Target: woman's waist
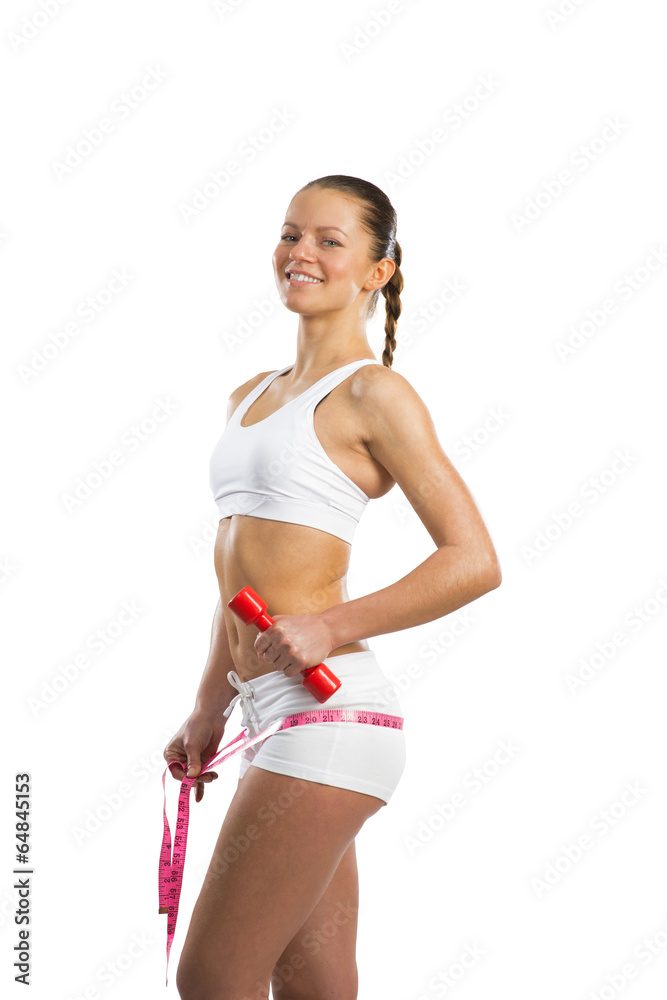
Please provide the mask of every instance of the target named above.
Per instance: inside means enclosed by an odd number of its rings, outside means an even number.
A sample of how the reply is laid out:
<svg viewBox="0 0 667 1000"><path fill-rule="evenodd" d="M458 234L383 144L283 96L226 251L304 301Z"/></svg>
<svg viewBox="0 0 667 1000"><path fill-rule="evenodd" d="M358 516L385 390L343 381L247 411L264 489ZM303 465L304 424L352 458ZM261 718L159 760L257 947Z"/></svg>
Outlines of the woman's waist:
<svg viewBox="0 0 667 1000"><path fill-rule="evenodd" d="M267 602L269 614L313 614L347 599L346 579L350 560L350 546L327 532L300 525L251 517L236 517L220 520L214 550L214 566L224 606L243 586L250 585Z"/></svg>
<svg viewBox="0 0 667 1000"><path fill-rule="evenodd" d="M372 649L324 658L324 662L341 681L341 687L322 706L303 685L303 677L299 674L293 677L287 677L280 671L274 671L243 681L237 674L238 684L233 685L240 690L243 716L246 721L253 719L263 725L269 725L277 718L321 708L332 709L356 709L402 715L393 684L381 668Z"/></svg>
<svg viewBox="0 0 667 1000"><path fill-rule="evenodd" d="M281 572L271 559L270 564L245 570L227 566L223 579L219 579L219 591L229 645L237 672L243 676L258 676L272 670L271 664L257 656L254 648L258 633L257 627L253 624L245 625L228 606L233 597L246 586L251 587L265 604L265 614L274 619L278 616L316 616L333 607L347 603L349 599L344 580L327 580L312 574L299 573L291 565L289 574ZM369 650L366 639L350 640L332 650L330 655L336 657Z"/></svg>
<svg viewBox="0 0 667 1000"><path fill-rule="evenodd" d="M274 667L263 658L257 656L254 647L254 643L259 631L253 626L244 626L239 622L239 629L247 628L249 635L242 637L244 641L234 646L230 642L230 650L235 671L243 682L259 680L263 678L279 677L286 678L283 671ZM335 667L337 662L341 670L343 662L347 668L348 658L368 656L369 652L374 655L366 640L362 640L344 644L322 660L336 673ZM301 683L304 678L299 674L294 678L287 678Z"/></svg>

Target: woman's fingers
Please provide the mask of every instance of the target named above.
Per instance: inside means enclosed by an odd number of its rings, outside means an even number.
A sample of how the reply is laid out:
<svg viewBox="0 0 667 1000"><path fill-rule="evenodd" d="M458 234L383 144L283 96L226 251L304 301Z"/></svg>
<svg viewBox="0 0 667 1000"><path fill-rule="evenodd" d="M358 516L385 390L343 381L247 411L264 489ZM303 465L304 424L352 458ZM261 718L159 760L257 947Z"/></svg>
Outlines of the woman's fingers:
<svg viewBox="0 0 667 1000"><path fill-rule="evenodd" d="M195 785L195 801L199 802L203 798L204 790L204 784L217 778L219 776L214 772L208 772L199 778L198 778Z"/></svg>
<svg viewBox="0 0 667 1000"><path fill-rule="evenodd" d="M173 777L179 781L183 781L182 780L185 775L185 772L183 767L180 763L176 761L169 762L169 770Z"/></svg>
<svg viewBox="0 0 667 1000"><path fill-rule="evenodd" d="M195 784L195 801L201 801L204 791L204 784L217 779L218 775L216 772L212 771L197 777ZM170 767L170 771L177 780L182 781L185 776L185 772L183 766L174 761Z"/></svg>
<svg viewBox="0 0 667 1000"><path fill-rule="evenodd" d="M169 769L174 778L179 781L182 781L185 775L184 765L176 761L172 761L169 766ZM210 782L218 777L217 772L211 771L197 777L197 783L202 782Z"/></svg>

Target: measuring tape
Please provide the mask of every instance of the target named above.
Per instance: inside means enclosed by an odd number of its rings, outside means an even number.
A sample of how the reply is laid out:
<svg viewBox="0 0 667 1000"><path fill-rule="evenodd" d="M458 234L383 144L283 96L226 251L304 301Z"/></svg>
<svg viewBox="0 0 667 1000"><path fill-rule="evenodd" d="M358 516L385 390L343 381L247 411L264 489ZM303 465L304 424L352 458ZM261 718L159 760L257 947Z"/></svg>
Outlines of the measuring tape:
<svg viewBox="0 0 667 1000"><path fill-rule="evenodd" d="M178 812L174 836L173 852L169 825L166 812L166 791L165 778L171 764L165 768L162 781L164 796L163 817L164 827L159 866L159 914L167 913L167 962L165 984L168 985L168 969L169 957L175 931L184 870L189 819L189 794L192 787L201 775L247 748L277 732L302 725L320 722L349 722L376 725L400 730L404 727L402 717L361 710L345 709L322 709L298 713L277 720L263 731L247 740L242 738L249 731L245 728L216 755L204 762L199 775L190 778L186 776L182 779L178 802ZM237 742L236 748L224 753Z"/></svg>

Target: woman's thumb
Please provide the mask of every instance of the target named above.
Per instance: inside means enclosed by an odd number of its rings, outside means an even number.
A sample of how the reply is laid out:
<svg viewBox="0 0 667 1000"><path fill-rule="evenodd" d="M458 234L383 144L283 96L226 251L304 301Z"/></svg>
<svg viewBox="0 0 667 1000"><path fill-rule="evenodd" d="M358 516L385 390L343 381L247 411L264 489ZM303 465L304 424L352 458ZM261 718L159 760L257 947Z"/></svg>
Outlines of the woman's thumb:
<svg viewBox="0 0 667 1000"><path fill-rule="evenodd" d="M186 773L187 777L191 778L198 776L200 768L200 760L191 758L188 762L188 765Z"/></svg>

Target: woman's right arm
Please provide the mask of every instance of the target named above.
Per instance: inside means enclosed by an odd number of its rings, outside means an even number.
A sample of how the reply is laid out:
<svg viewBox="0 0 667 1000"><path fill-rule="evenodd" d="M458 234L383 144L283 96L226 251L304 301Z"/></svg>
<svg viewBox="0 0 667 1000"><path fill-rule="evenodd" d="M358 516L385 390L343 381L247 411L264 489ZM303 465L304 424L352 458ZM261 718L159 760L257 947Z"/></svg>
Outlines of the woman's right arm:
<svg viewBox="0 0 667 1000"><path fill-rule="evenodd" d="M209 759L216 753L224 732L226 720L223 713L238 692L227 680L227 672L235 667L230 652L222 604L219 598L214 615L209 653L197 694L194 709L165 749L163 755L168 764L174 764L169 769L175 779L181 782L187 769L189 777L197 777L201 769L201 762ZM204 792L204 784L216 779L218 773L211 771L198 777L195 786L195 800L200 802Z"/></svg>
<svg viewBox="0 0 667 1000"><path fill-rule="evenodd" d="M231 656L221 598L219 598L214 614L209 655L196 697L195 711L206 712L215 717L222 714L229 705L232 699L239 692L227 681L227 674L235 665Z"/></svg>

